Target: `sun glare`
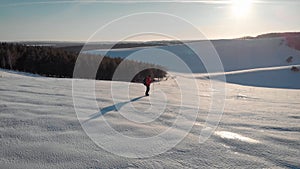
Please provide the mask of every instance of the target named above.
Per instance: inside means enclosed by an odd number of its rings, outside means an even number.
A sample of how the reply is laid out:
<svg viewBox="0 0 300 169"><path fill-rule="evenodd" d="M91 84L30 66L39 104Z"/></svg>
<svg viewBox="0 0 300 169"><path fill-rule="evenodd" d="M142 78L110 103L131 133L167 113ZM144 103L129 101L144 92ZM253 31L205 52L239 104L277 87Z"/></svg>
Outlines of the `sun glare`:
<svg viewBox="0 0 300 169"><path fill-rule="evenodd" d="M232 0L232 10L233 14L237 17L241 17L246 16L249 12L251 8L252 4L252 0Z"/></svg>

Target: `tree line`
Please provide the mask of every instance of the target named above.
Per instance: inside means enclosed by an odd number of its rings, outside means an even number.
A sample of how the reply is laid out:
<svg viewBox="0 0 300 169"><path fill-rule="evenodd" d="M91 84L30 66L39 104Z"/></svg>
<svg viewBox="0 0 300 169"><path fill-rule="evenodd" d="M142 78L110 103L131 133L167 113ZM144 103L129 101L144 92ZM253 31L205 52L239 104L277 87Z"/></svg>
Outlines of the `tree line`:
<svg viewBox="0 0 300 169"><path fill-rule="evenodd" d="M44 76L50 77L67 78L72 78L75 65L77 59L79 55L79 52L69 51L59 48L50 47L44 46L32 46L16 43L0 43L0 67L6 69L14 70L37 74ZM128 60L124 60L120 58L110 58L105 56L101 56L88 54L80 54L84 56L79 57L84 59L84 61L79 62L83 65L76 65L83 69L87 68L91 65L100 60L101 60L99 67L97 64L97 72L95 77L88 75L82 75L81 78L91 78L99 80L112 80L115 71L121 63L122 69L129 73L135 74L130 76L134 77L129 81L136 82L141 82L145 76L150 75L155 78L161 78L165 77L166 73L165 69L160 66L151 64ZM121 78L119 77L118 81L128 81L127 77Z"/></svg>

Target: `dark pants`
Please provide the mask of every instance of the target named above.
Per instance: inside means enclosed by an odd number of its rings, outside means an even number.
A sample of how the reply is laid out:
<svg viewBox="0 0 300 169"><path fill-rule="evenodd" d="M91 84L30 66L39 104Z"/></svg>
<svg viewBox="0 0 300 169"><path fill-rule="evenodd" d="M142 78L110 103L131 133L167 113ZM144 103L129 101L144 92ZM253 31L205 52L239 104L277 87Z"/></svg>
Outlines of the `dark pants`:
<svg viewBox="0 0 300 169"><path fill-rule="evenodd" d="M146 89L145 95L148 96L149 94L150 89L150 85L148 85L147 84Z"/></svg>

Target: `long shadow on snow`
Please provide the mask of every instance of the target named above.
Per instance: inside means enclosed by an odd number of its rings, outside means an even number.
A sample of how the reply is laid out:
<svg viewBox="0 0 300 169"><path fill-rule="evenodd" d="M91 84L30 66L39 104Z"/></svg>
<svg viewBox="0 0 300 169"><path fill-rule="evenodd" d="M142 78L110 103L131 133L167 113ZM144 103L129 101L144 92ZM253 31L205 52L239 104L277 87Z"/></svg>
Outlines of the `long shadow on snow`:
<svg viewBox="0 0 300 169"><path fill-rule="evenodd" d="M91 115L89 119L84 121L83 123L85 123L89 121L97 118L103 115L104 115L109 112L113 111L117 111L117 110L122 108L125 105L131 102L134 102L139 100L144 97L146 96L139 96L141 97L137 97L132 99L128 101L122 102L109 106L105 107L101 109L100 110L100 111L92 115Z"/></svg>

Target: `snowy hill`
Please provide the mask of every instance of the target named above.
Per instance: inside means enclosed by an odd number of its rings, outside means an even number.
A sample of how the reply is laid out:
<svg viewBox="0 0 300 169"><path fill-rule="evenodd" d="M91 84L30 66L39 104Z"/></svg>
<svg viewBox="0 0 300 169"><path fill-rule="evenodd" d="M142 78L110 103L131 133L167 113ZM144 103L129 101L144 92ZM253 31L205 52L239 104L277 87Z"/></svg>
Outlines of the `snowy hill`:
<svg viewBox="0 0 300 169"><path fill-rule="evenodd" d="M300 77L299 79L300 73L298 72L292 72L291 70L291 66L279 66L277 67L273 67L259 68L242 70L225 72L226 80L226 82L230 83L234 83L249 86L263 87L274 88L297 89L300 89ZM221 73L213 73L209 74L195 74L195 77L200 78L219 78L217 77L224 75ZM300 65L293 65L296 67L300 67Z"/></svg>
<svg viewBox="0 0 300 169"><path fill-rule="evenodd" d="M232 75L227 75L228 82L239 84L255 86L281 88L286 88L290 87L300 89L299 79L300 73L289 71L293 65L300 65L300 51L293 48L289 47L288 42L285 38L277 38L268 38L244 40L214 40L212 43L218 53L224 68L225 73L230 71ZM174 53L188 65L194 73L206 73L206 70L203 64L193 52L187 46L181 45L174 45L172 46L153 47L157 49L160 49ZM109 51L103 50L95 50L89 51L89 53L107 55L113 57L120 57L124 58L141 50L150 48L131 48L129 49L114 49ZM237 75L233 75L232 71L251 70L258 68L273 68L272 70L266 69L263 71L249 71L246 73L240 73ZM189 45L199 49L205 42L200 41L191 43ZM275 71L276 67L280 67L283 66L287 66L285 71L279 70ZM277 82L272 86L274 79L282 82ZM289 62L287 61L289 57L293 57Z"/></svg>
<svg viewBox="0 0 300 169"><path fill-rule="evenodd" d="M96 99L100 109L95 110L88 106L79 108L84 112L92 114L86 119L78 119L73 106L72 89L72 79L43 78L14 74L0 70L0 143L1 147L0 156L0 162L1 168L125 168L258 168L299 168L300 143L300 130L299 115L300 103L299 99L300 95L300 90L273 89L241 86L227 83L227 93L225 103L224 113L217 129L205 143L199 145L199 135L204 126L211 99L215 91L210 88L210 81L199 77L196 82L199 87L199 92L189 91L190 98L185 101L192 103L194 97L200 97L201 105L196 121L191 120L192 113L183 113L185 119L179 126L193 125L192 129L180 143L166 152L156 156L145 158L127 158L113 154L99 147L87 136L79 122L84 122L94 126L104 124L104 119L117 131L124 135L132 137L149 137L167 129L174 123L178 115L179 106L183 112L188 112L195 107L191 104L181 106L179 89L176 83L177 78L188 79L191 75L182 75L166 81L156 83L150 97L142 97L144 90L143 85L120 82L100 81L95 82L96 94ZM122 86L130 85L130 98L124 97L121 92L115 92L116 96L126 100L113 102L111 95L111 85ZM167 105L161 114L155 111L147 111L151 101L161 100L161 90L168 99ZM122 110L128 110L124 113L132 113L135 118L145 120L150 117L159 115L153 122L139 123L126 120L122 115ZM85 96L86 86L78 86L81 92L80 101L90 103L92 98ZM170 135L176 137L184 130L176 127ZM131 144L120 139L118 148L125 148ZM131 112L126 108L131 104L137 109L138 113ZM96 129L94 134L103 133L107 131ZM118 106L121 111L115 111ZM108 139L110 135L103 136ZM83 84L88 80L82 80ZM159 147L160 143L154 143Z"/></svg>
<svg viewBox="0 0 300 169"><path fill-rule="evenodd" d="M31 74L0 69L0 168L184 168L300 168L299 158L300 152L300 99L300 77L300 72L294 72L290 70L292 66L300 67L300 52L288 46L285 38L266 38L264 39L238 40L219 40L213 42L223 64L227 80L224 112L221 119L220 113L210 113L215 108L212 100L223 91L212 87L212 83L224 84L209 78L221 76L221 72L214 72L207 74L205 69L193 52L183 45L152 47L175 53L191 68L194 73L190 74L179 72L172 72L168 80L155 83L151 86L150 97L143 97L145 87L141 84L121 82L47 78ZM149 47L141 48L115 49L107 53L113 57L124 57ZM200 48L204 42L192 42L191 46ZM203 134L209 137L204 143L198 142L203 138ZM105 50L89 51L98 54L104 54ZM223 103L219 100L216 104L219 108L223 108ZM137 145L135 140L143 140ZM88 92L95 88L95 93ZM196 91L192 84L196 83ZM167 137L161 134L168 133ZM217 128L212 125L217 123ZM113 136L120 135L117 139ZM157 150L165 150L158 153Z"/></svg>
<svg viewBox="0 0 300 169"><path fill-rule="evenodd" d="M300 52L287 46L285 39L281 38L275 38L271 39L266 39L244 40L240 40L218 41L214 42L215 47L218 52L224 66L226 72L228 71L243 70L247 69L260 68L281 66L285 66L293 64L300 64ZM292 55L293 58L293 62L289 63L285 60Z"/></svg>

